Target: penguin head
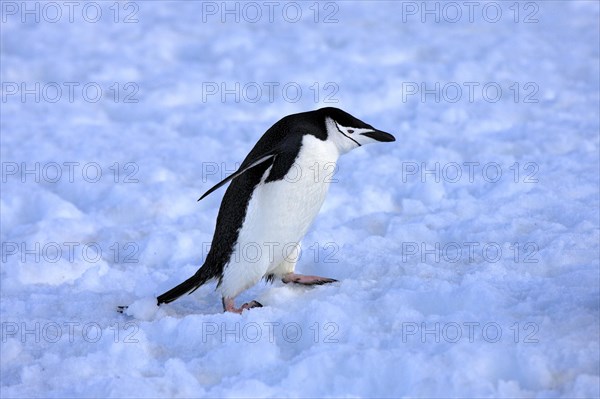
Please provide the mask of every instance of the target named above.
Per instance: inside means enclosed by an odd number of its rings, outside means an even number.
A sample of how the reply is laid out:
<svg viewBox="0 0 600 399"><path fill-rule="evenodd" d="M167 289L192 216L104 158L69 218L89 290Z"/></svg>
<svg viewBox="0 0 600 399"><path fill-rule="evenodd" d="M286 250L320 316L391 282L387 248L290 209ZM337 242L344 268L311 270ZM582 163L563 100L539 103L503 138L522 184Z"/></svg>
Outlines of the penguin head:
<svg viewBox="0 0 600 399"><path fill-rule="evenodd" d="M344 111L340 109L332 107L319 109L319 111L324 118L327 134L327 140L332 140L342 154L364 145L377 142L391 142L395 141L395 137L389 133L379 130Z"/></svg>

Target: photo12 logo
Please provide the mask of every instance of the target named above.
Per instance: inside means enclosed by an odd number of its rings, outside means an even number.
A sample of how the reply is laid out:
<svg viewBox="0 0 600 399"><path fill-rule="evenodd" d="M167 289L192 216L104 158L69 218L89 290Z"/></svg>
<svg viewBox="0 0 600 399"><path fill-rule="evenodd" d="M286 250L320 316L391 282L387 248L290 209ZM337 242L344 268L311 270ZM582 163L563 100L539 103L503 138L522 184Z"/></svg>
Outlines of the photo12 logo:
<svg viewBox="0 0 600 399"><path fill-rule="evenodd" d="M407 161L401 163L401 178L403 183L415 181L422 183L467 183L471 184L484 182L487 183L497 183L503 179L509 179L514 183L521 183L530 184L539 183L538 172L539 174L539 165L534 162L515 162L508 166L493 161L485 162L474 161L452 162L421 162Z"/></svg>
<svg viewBox="0 0 600 399"><path fill-rule="evenodd" d="M255 263L267 261L272 264L276 259L280 259L290 262L297 262L304 256L310 256L311 253L313 263L339 263L337 256L341 248L338 243L332 241L323 243L316 242L303 244L301 249L300 245L296 242L249 242L241 244L237 242L233 247L233 252L231 256L231 260L237 262L243 261L249 263ZM201 258L206 258L211 246L211 242L201 242L202 254Z"/></svg>
<svg viewBox="0 0 600 399"><path fill-rule="evenodd" d="M283 179L285 182L292 183L309 180L315 183L338 183L339 181L335 176L339 168L337 162L314 162L313 164L305 168L297 163L292 164L290 170ZM216 184L217 182L225 179L237 171L242 163L237 162L229 166L224 162L219 163L206 161L201 163L202 179L202 183L208 183L210 177L215 176L211 180Z"/></svg>
<svg viewBox="0 0 600 399"><path fill-rule="evenodd" d="M481 22L494 24L504 20L516 23L532 24L539 22L539 3L530 1L502 1L498 2L490 1L481 2L477 1L464 1L460 2L452 1L403 1L401 4L401 14L403 23L411 22L430 23L453 23L466 22L470 23Z"/></svg>
<svg viewBox="0 0 600 399"><path fill-rule="evenodd" d="M330 82L323 83L315 82L309 86L303 86L296 82L202 82L201 94L202 102L205 103L213 101L218 101L223 103L230 102L241 103L239 102L256 103L262 101L272 103L281 99L288 103L296 103L307 96L316 103L339 103L337 96L339 89L338 83Z"/></svg>
<svg viewBox="0 0 600 399"><path fill-rule="evenodd" d="M96 263L103 259L109 262L116 264L121 263L125 264L132 263L138 263L139 245L135 242L116 242L103 246L96 242L78 242L74 241L64 242L25 242L3 241L1 245L1 255L2 263L6 263L10 261L24 263L55 263L62 260L71 263L76 263L80 262L89 263Z"/></svg>
<svg viewBox="0 0 600 399"><path fill-rule="evenodd" d="M478 342L495 343L504 341L516 343L533 344L539 343L537 336L540 329L538 324L534 322L514 322L509 325L503 325L495 321L481 322L472 321L460 322L453 321L449 322L402 322L401 333L403 343L415 342L426 343L453 343L466 342L471 343Z"/></svg>
<svg viewBox="0 0 600 399"><path fill-rule="evenodd" d="M138 324L131 321L124 323L120 323L116 322L104 328L97 322L64 321L60 322L53 321L41 323L42 322L22 322L8 321L1 324L1 337L2 343L6 343L11 339L16 339L23 343L49 343L53 344L61 341L71 343L81 341L89 343L97 343L104 337L110 337L114 343L137 343L140 341L135 337L139 330Z"/></svg>
<svg viewBox="0 0 600 399"><path fill-rule="evenodd" d="M535 82L518 82L500 83L491 81L485 82L468 81L466 82L456 82L402 82L401 86L402 102L417 101L421 103L456 103L460 102L473 103L480 101L491 103L498 103L503 97L516 103L539 103L538 95L539 89L539 85Z"/></svg>
<svg viewBox="0 0 600 399"><path fill-rule="evenodd" d="M2 82L2 103L6 103L10 101L19 101L22 103L55 103L64 102L73 103L77 101L83 101L89 103L97 103L104 98L108 101L116 103L134 104L139 102L138 96L139 88L138 84L134 82L101 84L97 82L11 82Z"/></svg>
<svg viewBox="0 0 600 399"><path fill-rule="evenodd" d="M339 3L330 1L326 2L287 2L269 1L261 2L247 1L249 2L231 1L225 2L203 1L201 11L202 23L212 22L229 23L272 23L277 22L296 23L304 19L317 23L331 24L338 23Z"/></svg>
<svg viewBox="0 0 600 399"><path fill-rule="evenodd" d="M264 322L260 323L256 322L240 323L241 322L229 323L203 322L200 331L202 343L206 343L212 341L218 341L222 343L229 342L238 342L255 343L261 341L272 343L279 341L283 341L287 343L298 343L306 334L306 338L315 343L338 343L339 325L334 322L327 322L323 323L315 322L309 325L301 324L297 322L288 322L284 323L276 322Z"/></svg>
<svg viewBox="0 0 600 399"><path fill-rule="evenodd" d="M534 242L519 243L519 242L506 243L502 245L496 242L490 241L488 242L401 242L402 260L403 263L411 262L434 263L457 263L459 262L472 264L477 262L492 263L496 263L503 260L518 263L539 263L537 256L540 247Z"/></svg>
<svg viewBox="0 0 600 399"><path fill-rule="evenodd" d="M97 183L101 181L111 181L117 183L139 183L137 176L139 169L138 163L132 162L125 163L115 162L112 165L103 167L98 162L84 162L84 163L73 161L57 162L53 161L45 162L16 162L9 161L1 163L1 167L2 183L14 182L27 183L57 183L61 182L76 183L82 182L89 183Z"/></svg>
<svg viewBox="0 0 600 399"><path fill-rule="evenodd" d="M75 1L2 1L0 8L2 16L1 20L3 24L15 22L22 23L73 23L77 22L96 23L103 21L109 21L115 23L131 24L139 22L139 3L129 1L113 1L101 2L87 1L83 2Z"/></svg>

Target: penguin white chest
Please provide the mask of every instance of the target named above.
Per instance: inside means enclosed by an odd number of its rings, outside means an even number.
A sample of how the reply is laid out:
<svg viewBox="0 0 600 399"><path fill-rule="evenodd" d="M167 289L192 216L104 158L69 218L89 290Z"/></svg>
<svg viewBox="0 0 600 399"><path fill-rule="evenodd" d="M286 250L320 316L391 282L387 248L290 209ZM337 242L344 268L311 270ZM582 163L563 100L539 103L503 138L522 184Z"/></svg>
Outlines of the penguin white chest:
<svg viewBox="0 0 600 399"><path fill-rule="evenodd" d="M326 141L322 141L311 135L304 135L302 142L302 147L293 165L284 178L275 182L263 183L271 169L266 171L261 183L257 187L250 202L246 219L249 228L254 228L256 236L272 239L286 243L299 241L304 235L318 213L325 199L336 165L339 154L334 144Z"/></svg>
<svg viewBox="0 0 600 399"><path fill-rule="evenodd" d="M311 135L305 135L302 140L302 146L291 168L283 179L272 182L265 183L271 169L267 169L260 182L256 187L249 202L245 218L239 233L237 242L229 262L224 271L225 278L222 282L222 289L225 296L233 296L254 284L277 267L291 252L303 238L323 204L339 157L339 153L334 143L320 140Z"/></svg>

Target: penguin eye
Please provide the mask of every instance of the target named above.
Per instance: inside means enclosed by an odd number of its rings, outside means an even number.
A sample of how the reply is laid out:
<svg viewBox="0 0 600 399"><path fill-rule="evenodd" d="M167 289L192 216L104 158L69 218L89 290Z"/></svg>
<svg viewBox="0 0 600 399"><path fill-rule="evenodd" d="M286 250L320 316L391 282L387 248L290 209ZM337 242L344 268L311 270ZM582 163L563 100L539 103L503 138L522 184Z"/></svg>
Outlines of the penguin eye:
<svg viewBox="0 0 600 399"><path fill-rule="evenodd" d="M355 132L354 131L353 129L348 129L347 132L351 134Z"/></svg>

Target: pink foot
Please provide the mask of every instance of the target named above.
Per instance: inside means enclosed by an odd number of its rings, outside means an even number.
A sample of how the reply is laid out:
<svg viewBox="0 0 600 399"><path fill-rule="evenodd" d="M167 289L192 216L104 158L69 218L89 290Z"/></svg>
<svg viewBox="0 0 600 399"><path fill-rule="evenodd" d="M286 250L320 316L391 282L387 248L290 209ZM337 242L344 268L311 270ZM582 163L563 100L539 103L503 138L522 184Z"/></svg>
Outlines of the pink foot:
<svg viewBox="0 0 600 399"><path fill-rule="evenodd" d="M286 284L291 282L299 284L308 285L320 285L330 283L337 282L337 280L329 278L316 276L304 275L297 274L293 273L288 273L282 277L282 282Z"/></svg>
<svg viewBox="0 0 600 399"><path fill-rule="evenodd" d="M234 303L234 299L232 298L224 298L222 299L224 311L231 312L239 314L241 314L243 310L258 307L262 307L262 304L254 300L248 303L243 304L240 308L236 308Z"/></svg>

